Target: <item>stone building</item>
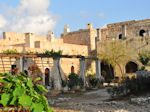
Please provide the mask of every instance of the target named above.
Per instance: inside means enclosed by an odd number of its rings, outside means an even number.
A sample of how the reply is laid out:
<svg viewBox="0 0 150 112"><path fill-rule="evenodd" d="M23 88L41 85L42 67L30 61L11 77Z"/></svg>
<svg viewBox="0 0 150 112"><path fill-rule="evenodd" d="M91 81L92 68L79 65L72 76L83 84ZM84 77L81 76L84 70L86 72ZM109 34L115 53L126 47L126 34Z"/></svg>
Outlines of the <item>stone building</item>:
<svg viewBox="0 0 150 112"><path fill-rule="evenodd" d="M0 44L1 53L3 53L3 51L16 49L19 53L29 53L33 52L42 53L46 51L47 50L52 50L52 49L56 51L62 50L63 51L63 55L79 55L87 57L92 56L96 54L96 42L97 30L92 28L92 24L87 24L87 29L77 31L73 32L70 32L69 27L67 24L64 28L64 32L65 33L61 34L61 38L56 38L54 37L54 33L52 31L48 31L47 35L45 36L39 36L32 33L24 33L24 34L13 32L4 32L3 35L3 39L0 39L1 46ZM29 69L28 71L29 66L34 65L36 65L40 68L40 72L37 74L42 76L44 80L43 79L43 84L46 84L46 79L44 78L46 74L46 72L49 72L49 75L53 74L58 75L57 72L61 72L63 78L65 73L66 77L67 76L71 73L72 69L73 68L74 68L74 72L78 74L82 72L80 69L81 68L85 69L87 73L96 73L96 62L91 59L86 60L86 67L82 68L80 63L85 63L81 60L76 58L60 58L60 60L55 60L51 58L41 58L37 57L33 58L25 58L24 61L24 66L22 67L20 63L22 63L21 58L20 59L12 57L5 57L1 56L0 59L0 72L11 72L13 68L17 68L21 71L25 71L26 73L30 74ZM60 63L61 71L57 71L57 64ZM60 86L56 88L60 89Z"/></svg>
<svg viewBox="0 0 150 112"><path fill-rule="evenodd" d="M134 21L136 20L131 21L121 22L120 23L108 24L101 28L100 31L101 32L100 37L101 37L100 40L107 40L118 39L133 38L150 36L150 19L145 19L147 20Z"/></svg>
<svg viewBox="0 0 150 112"><path fill-rule="evenodd" d="M87 24L87 28L85 29L81 29L77 31L70 32L69 26L67 24L64 28L64 32L65 33L61 34L61 38L55 38L54 34L52 31L48 31L47 35L45 36L39 36L32 33L26 33L22 34L13 32L4 32L3 35L3 39L0 39L0 43L1 43L0 47L1 51L2 52L8 49L15 49L19 52L22 53L33 52L37 52L41 53L47 50L49 50L53 49L56 51L61 50L63 51L63 55L79 55L91 57L97 55L97 51L100 47L103 44L100 44L108 40L123 39L134 47L139 50L142 48L149 49L149 45L150 27L150 19L145 19L147 20L121 22L121 23L108 24L103 27L99 28L94 28L93 29L92 24ZM92 60L93 59L89 59L85 61L86 65L86 74L96 74L98 78L101 73L100 74L100 68L102 72L104 69L108 75L112 77L112 79L114 78L114 74L118 74L118 78L120 73L117 69L107 65L101 62ZM35 64L39 66L41 73L41 74L45 74L45 71L49 71L50 73L53 68L54 64L54 63L58 63L51 58L37 58L33 59L30 59L26 60L24 68L28 73L28 67L31 65ZM75 58L71 58L69 59L65 58L61 58L60 61L60 66L65 75L67 75L72 72L72 68L73 66L74 70L75 73L79 73L80 69L80 60ZM17 58L11 58L1 57L0 60L0 72L10 72L13 67L16 66L20 69L20 60L17 60ZM134 59L129 61L127 64L122 66L122 67L127 70L124 70L125 73L133 73L133 74L138 70L140 66L140 62L136 62Z"/></svg>
<svg viewBox="0 0 150 112"><path fill-rule="evenodd" d="M99 40L100 40L97 44L98 48L97 49L99 52L102 46L105 41L112 41L118 39L123 39L126 45L132 47L130 48L134 49L134 50L133 54L136 55L132 57L134 58L128 61L128 62L121 66L125 75L131 77L135 75L137 70L138 71L141 67L142 66L141 64L137 59L137 53L143 50L150 50L150 44L149 46L150 38L150 19L145 19L147 20L143 20L135 21L136 20L123 22L118 23L108 24L101 28L100 29L100 36ZM101 63L101 69L102 71L106 71L106 74L110 76L111 78L120 77L121 77L121 74L118 67L117 66L113 67L110 65L109 67L107 64Z"/></svg>

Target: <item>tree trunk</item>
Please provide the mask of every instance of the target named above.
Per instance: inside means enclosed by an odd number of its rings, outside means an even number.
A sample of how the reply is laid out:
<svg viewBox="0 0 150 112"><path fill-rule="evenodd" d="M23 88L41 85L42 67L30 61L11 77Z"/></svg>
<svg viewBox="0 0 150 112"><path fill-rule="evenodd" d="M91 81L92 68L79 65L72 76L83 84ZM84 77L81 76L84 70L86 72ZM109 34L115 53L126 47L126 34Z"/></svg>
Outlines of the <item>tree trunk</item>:
<svg viewBox="0 0 150 112"><path fill-rule="evenodd" d="M118 66L120 70L122 77L123 79L124 75L124 74L119 63L116 62L116 63Z"/></svg>

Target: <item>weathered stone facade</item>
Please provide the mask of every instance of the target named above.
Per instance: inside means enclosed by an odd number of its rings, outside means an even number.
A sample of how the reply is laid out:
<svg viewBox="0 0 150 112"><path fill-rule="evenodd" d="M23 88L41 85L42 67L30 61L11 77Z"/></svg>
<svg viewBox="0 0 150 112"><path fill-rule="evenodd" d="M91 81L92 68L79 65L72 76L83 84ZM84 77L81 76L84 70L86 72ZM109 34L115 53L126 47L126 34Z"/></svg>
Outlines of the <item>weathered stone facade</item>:
<svg viewBox="0 0 150 112"><path fill-rule="evenodd" d="M120 39L124 40L124 44L125 42L126 46L129 46L133 49L133 56L131 60L128 60L128 62L121 65L121 67L123 71L123 73L130 77L135 76L136 72L136 70L140 69L142 65L137 59L138 55L137 54L141 51L146 50L150 50L150 30L150 19L145 19L147 20L134 21L136 20L124 22L111 24L105 25L105 27L100 28L100 40L97 44L97 51L101 51L100 50L105 42L106 41L111 41L115 40ZM117 77L122 77L119 68L116 66L114 66L112 71L116 78ZM132 69L131 71L126 69Z"/></svg>
<svg viewBox="0 0 150 112"><path fill-rule="evenodd" d="M150 19L146 19L148 20L132 21L123 22L119 23L109 24L104 27L96 29L92 27L92 24L87 24L87 28L78 30L79 31L70 32L69 26L67 24L64 28L64 32L65 33L61 34L61 38L56 38L54 37L54 33L52 31L48 31L47 36L38 36L32 33L26 33L22 34L13 32L4 32L3 35L3 39L0 39L1 46L0 44L1 53L2 51L9 49L17 49L18 52L23 53L32 51L41 53L47 50L49 50L54 49L55 51L62 50L64 55L74 55L91 56L95 56L97 55L97 51L101 48L102 44L106 40L125 39L126 44L131 46L137 50L138 51L142 50L143 49L150 49L149 45L150 29ZM52 62L54 62L52 58L36 58L34 59L27 59L25 63L24 70L28 70L27 69L30 65L35 64L39 66L42 75L45 71L45 68L49 68L51 72L54 63ZM60 61L60 65L62 69L66 76L67 75L71 72L71 68L73 65L75 69L75 73L80 73L80 60L75 58L69 59L65 58L61 58ZM95 61L91 60L85 60L85 65L86 71L84 72L93 74L97 72L97 73L101 74L101 69L102 64L97 60L97 64ZM16 65L20 68L19 61L16 61L18 60L14 58L13 57L11 63L9 58L6 59L5 58L1 58L0 63L0 72L10 72L11 70L11 65ZM120 74L117 67L112 69L113 71L119 78ZM130 61L134 62L138 65L138 69L141 66L139 62L135 62L133 57L133 60L129 60L130 63ZM126 73L126 72L125 68L126 64L121 66L124 68L124 72ZM7 61L1 61L5 59ZM100 67L97 70L96 67ZM99 74L95 76L99 77ZM2 66L2 64L4 65L6 66Z"/></svg>
<svg viewBox="0 0 150 112"><path fill-rule="evenodd" d="M115 39L130 38L141 37L150 36L150 19L145 19L147 20L134 21L136 20L131 21L116 23L112 24L108 24L104 27L100 29L101 31L99 32L101 32L100 36L100 40L110 40Z"/></svg>

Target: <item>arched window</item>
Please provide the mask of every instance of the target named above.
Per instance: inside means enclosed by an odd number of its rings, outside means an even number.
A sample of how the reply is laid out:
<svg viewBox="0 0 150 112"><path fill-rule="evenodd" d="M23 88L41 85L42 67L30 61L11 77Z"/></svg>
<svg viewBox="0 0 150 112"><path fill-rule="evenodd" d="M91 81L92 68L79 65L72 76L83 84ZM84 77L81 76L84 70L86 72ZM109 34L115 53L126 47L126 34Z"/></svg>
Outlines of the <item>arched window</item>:
<svg viewBox="0 0 150 112"><path fill-rule="evenodd" d="M126 71L126 73L136 73L134 72L138 71L138 65L135 63L131 61L127 63L125 67Z"/></svg>
<svg viewBox="0 0 150 112"><path fill-rule="evenodd" d="M49 86L49 78L50 72L49 68L46 68L45 71L45 85L48 86Z"/></svg>
<svg viewBox="0 0 150 112"><path fill-rule="evenodd" d="M122 34L119 34L119 39L122 39Z"/></svg>
<svg viewBox="0 0 150 112"><path fill-rule="evenodd" d="M71 73L74 73L74 66L71 66Z"/></svg>
<svg viewBox="0 0 150 112"><path fill-rule="evenodd" d="M142 29L141 31L140 29L139 36L144 37L144 33L146 33L146 31Z"/></svg>

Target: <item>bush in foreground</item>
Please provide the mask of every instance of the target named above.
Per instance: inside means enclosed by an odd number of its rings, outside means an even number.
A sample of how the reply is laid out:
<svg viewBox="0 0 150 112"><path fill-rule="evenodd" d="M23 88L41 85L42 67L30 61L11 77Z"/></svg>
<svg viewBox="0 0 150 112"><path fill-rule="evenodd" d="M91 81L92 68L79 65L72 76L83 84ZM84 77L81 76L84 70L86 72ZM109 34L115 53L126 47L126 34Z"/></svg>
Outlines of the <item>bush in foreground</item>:
<svg viewBox="0 0 150 112"><path fill-rule="evenodd" d="M28 78L27 77L20 74L19 73L16 77L8 73L3 73L5 74L0 74L0 86L1 90L0 95L0 104L4 106L18 106L29 107L31 111L32 112L43 112L41 111L48 112L53 112L53 111L48 105L47 99L46 98L43 94L43 92L47 92L47 90L41 85L37 84L33 84L33 82Z"/></svg>
<svg viewBox="0 0 150 112"><path fill-rule="evenodd" d="M122 83L118 86L110 87L107 89L107 91L111 96L112 97L116 97L128 95L132 94L136 95L140 93L145 92L149 90L150 90L150 85L149 87L150 83L150 77L144 77L138 78L132 77L131 79L127 78L124 79Z"/></svg>

